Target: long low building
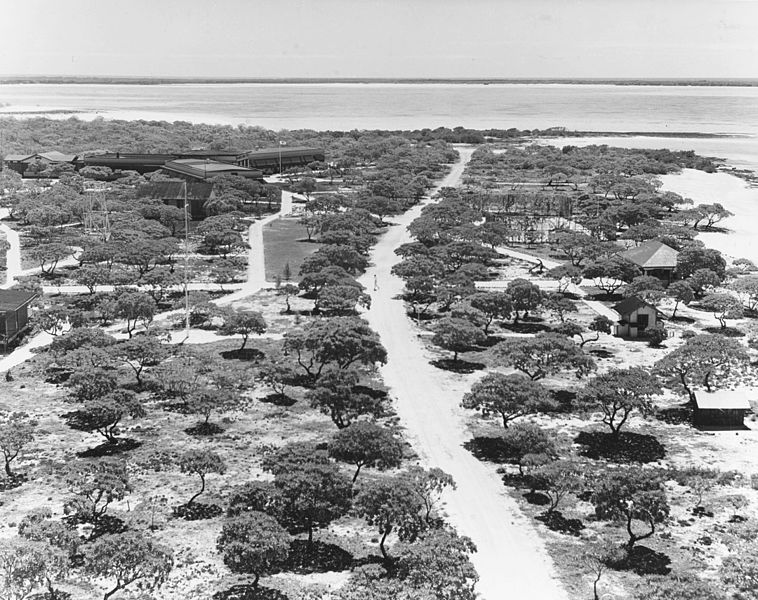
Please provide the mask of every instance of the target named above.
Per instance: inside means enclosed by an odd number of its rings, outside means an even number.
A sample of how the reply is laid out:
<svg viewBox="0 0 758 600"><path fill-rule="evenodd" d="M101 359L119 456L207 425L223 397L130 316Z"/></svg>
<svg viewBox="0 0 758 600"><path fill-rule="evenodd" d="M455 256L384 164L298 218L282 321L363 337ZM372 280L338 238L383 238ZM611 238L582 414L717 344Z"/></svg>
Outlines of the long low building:
<svg viewBox="0 0 758 600"><path fill-rule="evenodd" d="M207 181L215 177L223 175L229 175L262 181L263 175L262 171L228 163L197 158L190 159L179 159L166 162L163 166L162 169L172 176L177 176L187 180L202 181Z"/></svg>
<svg viewBox="0 0 758 600"><path fill-rule="evenodd" d="M84 156L79 162L81 166L96 166L107 167L113 170L129 170L136 171L142 174L156 171L162 169L167 162L185 159L207 160L235 164L239 153L230 151L221 152L205 151L190 151L186 152L154 153L103 153Z"/></svg>
<svg viewBox="0 0 758 600"><path fill-rule="evenodd" d="M289 146L279 146L281 147L265 148L245 153L238 156L236 161L238 165L262 170L266 174L277 173L292 167L303 167L314 162L324 162L325 154L323 149L309 147Z"/></svg>

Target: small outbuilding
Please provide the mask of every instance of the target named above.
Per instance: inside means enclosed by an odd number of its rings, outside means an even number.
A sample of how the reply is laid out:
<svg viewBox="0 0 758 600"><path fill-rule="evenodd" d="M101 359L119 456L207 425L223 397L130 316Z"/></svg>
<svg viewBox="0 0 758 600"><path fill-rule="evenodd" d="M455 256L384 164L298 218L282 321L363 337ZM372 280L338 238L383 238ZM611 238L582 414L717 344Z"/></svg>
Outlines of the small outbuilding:
<svg viewBox="0 0 758 600"><path fill-rule="evenodd" d="M710 392L702 391L697 391L695 395L695 407L693 421L694 425L701 427L733 428L738 429L744 428L744 417L751 409L747 389L723 389Z"/></svg>
<svg viewBox="0 0 758 600"><path fill-rule="evenodd" d="M39 296L38 294L31 292L9 289L7 290L0 290L0 339L3 345L3 352L7 354L8 346L11 344L25 331L29 328L28 308L32 301Z"/></svg>
<svg viewBox="0 0 758 600"><path fill-rule="evenodd" d="M659 313L653 305L637 297L633 296L625 299L611 308L620 316L614 327L614 335L618 337L635 338L642 337L647 329L654 327L658 325Z"/></svg>
<svg viewBox="0 0 758 600"><path fill-rule="evenodd" d="M642 271L643 275L656 277L665 281L671 281L677 266L677 261L679 252L673 248L657 240L650 240L635 247L629 249L619 255L638 266Z"/></svg>

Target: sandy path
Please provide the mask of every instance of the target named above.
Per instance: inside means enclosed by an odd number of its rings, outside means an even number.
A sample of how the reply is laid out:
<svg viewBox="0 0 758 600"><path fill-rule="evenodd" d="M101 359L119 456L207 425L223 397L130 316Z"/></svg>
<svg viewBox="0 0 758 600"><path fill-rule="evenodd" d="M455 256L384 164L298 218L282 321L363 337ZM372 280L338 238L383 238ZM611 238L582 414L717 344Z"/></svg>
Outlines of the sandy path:
<svg viewBox="0 0 758 600"><path fill-rule="evenodd" d="M478 552L471 558L480 577L477 589L483 600L514 598L521 600L566 600L567 596L555 577L553 566L535 529L508 495L494 468L476 459L461 445L471 437L466 431L463 410L458 407L461 397L481 374L463 378L437 369L430 364L415 329L406 314L403 302L397 298L403 288L403 282L389 272L399 260L393 249L411 239L405 227L421 213L420 205L401 216L374 248L372 255L373 265L361 279L368 290L373 290L374 275L379 289L372 292L372 308L365 315L373 328L379 333L388 353L388 363L381 370L385 383L391 388L396 410L415 448L429 466L439 466L454 477L458 489L449 491L444 495L445 509L451 522L461 534L469 536L477 546ZM440 186L457 186L473 148L461 148L462 157Z"/></svg>
<svg viewBox="0 0 758 600"><path fill-rule="evenodd" d="M742 179L726 173L708 173L691 169L684 169L681 173L660 176L664 189L692 199L696 205L702 203L720 203L735 216L722 220L717 226L729 229L726 233L712 232L700 232L697 237L710 248L714 248L734 258L747 258L758 264L758 246L755 242L755 230L758 223L758 188L752 187Z"/></svg>
<svg viewBox="0 0 758 600"><path fill-rule="evenodd" d="M22 273L20 247L19 233L4 223L0 223L0 229L5 234L9 247L6 256L6 281L0 287L0 289L7 289L11 287L15 284L15 278ZM8 208L0 208L0 219L8 218L10 212Z"/></svg>

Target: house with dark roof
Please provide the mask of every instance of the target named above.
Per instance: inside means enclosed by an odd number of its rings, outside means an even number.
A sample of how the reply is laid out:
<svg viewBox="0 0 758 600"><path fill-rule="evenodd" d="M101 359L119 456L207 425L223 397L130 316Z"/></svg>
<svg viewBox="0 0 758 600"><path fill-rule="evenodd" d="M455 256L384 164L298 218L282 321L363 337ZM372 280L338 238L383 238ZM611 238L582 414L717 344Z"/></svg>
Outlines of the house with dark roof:
<svg viewBox="0 0 758 600"><path fill-rule="evenodd" d="M0 339L3 345L3 352L7 353L8 347L25 331L29 328L28 308L32 301L38 297L38 294L26 291L10 289L0 290Z"/></svg>
<svg viewBox="0 0 758 600"><path fill-rule="evenodd" d="M54 166L69 164L75 166L79 156L72 154L66 154L56 151L49 151L51 152L23 154L11 154L4 157L4 166L17 172L23 176L33 176Z"/></svg>
<svg viewBox="0 0 758 600"><path fill-rule="evenodd" d="M677 264L677 260L679 252L673 248L657 240L650 240L635 247L633 247L621 253L620 256L638 266L642 271L643 275L656 277L668 281L672 280Z"/></svg>
<svg viewBox="0 0 758 600"><path fill-rule="evenodd" d="M142 184L137 187L137 197L159 200L165 204L183 209L185 201L185 183L186 185L186 197L189 207L189 216L194 220L199 220L209 216L205 206L207 201L213 198L213 183L193 181L187 182L178 180L159 181Z"/></svg>
<svg viewBox="0 0 758 600"><path fill-rule="evenodd" d="M614 327L614 335L618 337L636 338L642 337L647 329L654 327L658 324L659 318L659 311L651 304L637 297L628 297L611 308L620 316Z"/></svg>
<svg viewBox="0 0 758 600"><path fill-rule="evenodd" d="M262 181L263 179L263 173L259 170L222 162L198 158L189 158L172 160L165 163L162 168L171 176L180 177L187 180L202 181L207 181L215 177L223 175L232 175L240 177Z"/></svg>

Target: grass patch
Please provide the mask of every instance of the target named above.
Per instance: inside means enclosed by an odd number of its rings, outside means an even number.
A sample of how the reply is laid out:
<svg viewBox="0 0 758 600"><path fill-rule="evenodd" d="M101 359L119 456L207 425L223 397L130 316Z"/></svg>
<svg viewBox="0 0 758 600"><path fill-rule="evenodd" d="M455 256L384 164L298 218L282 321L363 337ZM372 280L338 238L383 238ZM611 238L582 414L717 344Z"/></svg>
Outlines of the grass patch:
<svg viewBox="0 0 758 600"><path fill-rule="evenodd" d="M295 218L282 218L274 221L264 228L263 234L265 258L266 279L273 282L277 276L282 276L286 264L289 263L292 281L299 281L298 273L303 260L318 249L319 244L307 241L305 230Z"/></svg>

